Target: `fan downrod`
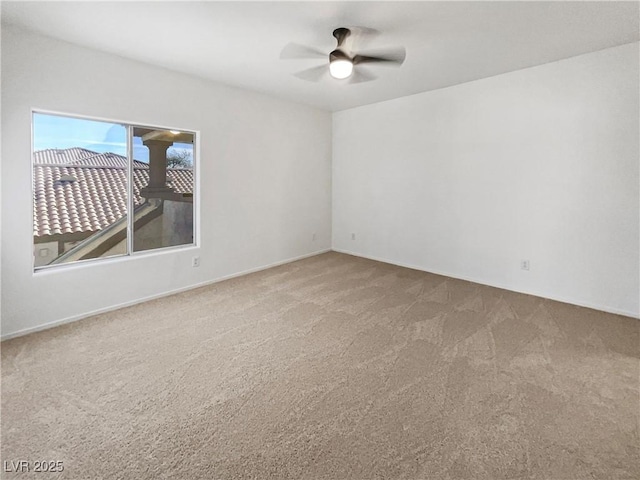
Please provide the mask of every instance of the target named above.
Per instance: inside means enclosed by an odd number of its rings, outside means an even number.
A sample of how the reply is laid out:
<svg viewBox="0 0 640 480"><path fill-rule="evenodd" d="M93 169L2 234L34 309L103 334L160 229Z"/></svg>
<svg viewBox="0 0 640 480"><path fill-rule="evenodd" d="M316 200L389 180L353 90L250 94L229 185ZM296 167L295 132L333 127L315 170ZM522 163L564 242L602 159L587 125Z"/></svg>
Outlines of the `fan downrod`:
<svg viewBox="0 0 640 480"><path fill-rule="evenodd" d="M347 28L341 27L342 28L337 28L333 31L333 35L336 39L338 44L337 47L340 48L345 40L351 35L351 31Z"/></svg>

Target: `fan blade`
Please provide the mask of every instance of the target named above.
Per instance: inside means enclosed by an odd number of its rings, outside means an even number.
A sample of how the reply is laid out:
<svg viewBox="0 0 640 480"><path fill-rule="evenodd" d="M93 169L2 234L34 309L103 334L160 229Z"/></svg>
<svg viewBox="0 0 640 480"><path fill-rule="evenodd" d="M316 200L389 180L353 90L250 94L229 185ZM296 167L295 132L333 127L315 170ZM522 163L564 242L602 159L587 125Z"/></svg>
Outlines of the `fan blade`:
<svg viewBox="0 0 640 480"><path fill-rule="evenodd" d="M327 58L327 54L321 51L314 48L298 44L292 43L288 43L283 49L280 54L280 59L294 59L317 58Z"/></svg>
<svg viewBox="0 0 640 480"><path fill-rule="evenodd" d="M372 28L362 27L354 26L356 27L350 27L351 33L351 44L350 46L352 50L358 50L360 49L374 38L380 35L380 32L377 30Z"/></svg>
<svg viewBox="0 0 640 480"><path fill-rule="evenodd" d="M360 68L355 68L349 80L349 84L355 84L375 80L377 77L365 69L358 67Z"/></svg>
<svg viewBox="0 0 640 480"><path fill-rule="evenodd" d="M365 63L382 63L390 65L402 65L406 57L406 51L403 47L391 49L380 50L366 54L358 54L353 57L353 61L354 65Z"/></svg>
<svg viewBox="0 0 640 480"><path fill-rule="evenodd" d="M298 78L309 81L317 82L324 76L329 72L328 64L327 64L316 67L313 67L294 74Z"/></svg>

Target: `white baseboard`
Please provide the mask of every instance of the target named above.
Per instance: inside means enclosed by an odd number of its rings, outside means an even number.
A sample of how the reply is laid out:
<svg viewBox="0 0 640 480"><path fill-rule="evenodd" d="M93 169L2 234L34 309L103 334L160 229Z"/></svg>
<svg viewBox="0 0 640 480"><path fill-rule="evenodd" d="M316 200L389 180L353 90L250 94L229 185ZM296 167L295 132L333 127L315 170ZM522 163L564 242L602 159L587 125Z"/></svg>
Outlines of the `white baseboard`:
<svg viewBox="0 0 640 480"><path fill-rule="evenodd" d="M493 282L489 282L480 279L457 275L446 272L431 270L427 270L423 267L414 265L401 263L378 257L370 256L346 250L332 248L333 251L371 260L435 274L448 277L480 284L502 289L514 292L526 294L538 297L574 305L605 312L630 317L636 319L640 318L638 313L607 306L599 305L588 302L563 297L546 293L516 289L512 287Z"/></svg>
<svg viewBox="0 0 640 480"><path fill-rule="evenodd" d="M0 341L3 341L33 333L80 320L99 314L116 310L201 287L286 264L332 251L393 265L471 282L520 293L526 294L583 307L638 319L638 313L563 297L534 291L527 291L496 283L464 276L456 275L446 272L425 269L419 266L393 261L383 258L365 255L350 251L335 248L321 250L235 273L203 282L149 296L99 309L32 327L1 335Z"/></svg>
<svg viewBox="0 0 640 480"><path fill-rule="evenodd" d="M95 315L112 311L127 307L190 290L212 284L286 264L332 251L330 248L321 250L250 269L228 275L203 282L149 296L99 309L32 327L27 328L6 334L0 335L0 341L3 341L59 326L65 324L81 320Z"/></svg>

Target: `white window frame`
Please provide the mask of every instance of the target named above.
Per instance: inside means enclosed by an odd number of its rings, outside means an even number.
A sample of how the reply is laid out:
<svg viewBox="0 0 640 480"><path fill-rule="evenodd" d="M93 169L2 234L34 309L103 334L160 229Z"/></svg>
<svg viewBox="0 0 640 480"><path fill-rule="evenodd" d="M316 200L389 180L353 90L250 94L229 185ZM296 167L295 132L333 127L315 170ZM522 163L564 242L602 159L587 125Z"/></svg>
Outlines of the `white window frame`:
<svg viewBox="0 0 640 480"><path fill-rule="evenodd" d="M30 174L31 186L29 190L31 197L31 233L34 225L34 199L35 195L34 186L34 115L39 114L124 125L126 130L127 154L127 235L126 239L127 253L105 257L100 257L52 265L35 266L34 248L35 242L31 234L30 250L32 261L32 274L40 274L44 273L104 264L130 261L138 257L146 257L170 254L180 251L199 249L201 244L200 233L200 131L195 129L173 126L169 127L145 122L133 122L124 120L49 110L38 108L32 108L30 112L31 133L30 140ZM133 251L133 218L130 214L133 210L134 201L132 192L133 178L133 128L148 128L162 130L174 130L194 135L193 150L193 243L138 251Z"/></svg>

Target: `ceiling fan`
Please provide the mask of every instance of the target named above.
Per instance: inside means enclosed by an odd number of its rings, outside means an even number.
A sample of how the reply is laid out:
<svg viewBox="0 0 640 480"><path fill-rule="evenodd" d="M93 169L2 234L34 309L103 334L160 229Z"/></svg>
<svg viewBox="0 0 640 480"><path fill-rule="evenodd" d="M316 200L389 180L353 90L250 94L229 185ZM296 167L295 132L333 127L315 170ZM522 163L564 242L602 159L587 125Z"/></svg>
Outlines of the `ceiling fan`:
<svg viewBox="0 0 640 480"><path fill-rule="evenodd" d="M372 65L379 64L395 66L401 66L407 56L404 47L400 47L366 52L356 52L352 50L354 37L359 36L375 34L376 30L361 28L349 28L339 27L332 32L337 42L337 47L328 54L317 49L289 42L283 49L279 58L285 59L321 58L328 59L327 63L298 72L295 76L304 80L317 82L328 73L334 78L340 80L349 78L349 83L358 83L375 79L374 75L362 69L362 65Z"/></svg>

